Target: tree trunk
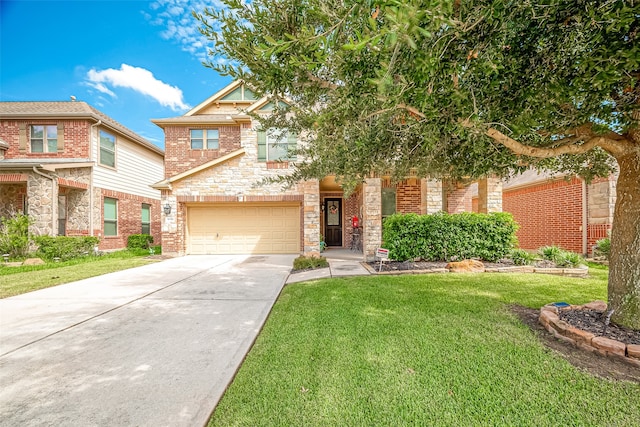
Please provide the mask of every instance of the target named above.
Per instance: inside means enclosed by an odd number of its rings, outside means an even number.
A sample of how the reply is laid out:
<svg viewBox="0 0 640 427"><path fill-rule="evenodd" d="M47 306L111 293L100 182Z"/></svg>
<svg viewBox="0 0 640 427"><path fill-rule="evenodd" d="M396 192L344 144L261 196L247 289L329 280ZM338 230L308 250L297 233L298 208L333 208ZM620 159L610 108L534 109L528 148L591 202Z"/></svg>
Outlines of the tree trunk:
<svg viewBox="0 0 640 427"><path fill-rule="evenodd" d="M611 320L617 324L640 330L640 150L633 150L627 155L617 158L619 167L619 177L617 181L617 196L611 235L611 247L608 292L609 309L615 310Z"/></svg>

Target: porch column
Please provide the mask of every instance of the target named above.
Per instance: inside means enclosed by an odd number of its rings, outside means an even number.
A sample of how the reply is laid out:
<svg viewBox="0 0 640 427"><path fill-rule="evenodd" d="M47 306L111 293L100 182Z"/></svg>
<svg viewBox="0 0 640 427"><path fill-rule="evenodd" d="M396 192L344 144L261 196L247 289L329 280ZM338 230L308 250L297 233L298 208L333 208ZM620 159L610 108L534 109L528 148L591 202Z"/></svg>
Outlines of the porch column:
<svg viewBox="0 0 640 427"><path fill-rule="evenodd" d="M479 213L502 212L502 182L499 178L493 177L487 177L478 181L478 209Z"/></svg>
<svg viewBox="0 0 640 427"><path fill-rule="evenodd" d="M420 214L433 214L443 210L443 190L442 181L434 179L424 178L421 181L421 201Z"/></svg>
<svg viewBox="0 0 640 427"><path fill-rule="evenodd" d="M304 195L303 208L303 252L305 256L320 256L320 199L319 180L308 180L301 184Z"/></svg>
<svg viewBox="0 0 640 427"><path fill-rule="evenodd" d="M179 206L176 196L172 194L171 190L161 190L161 199L160 203L161 217L162 249L163 253L175 255L180 255L180 244L178 230L178 224L180 219L184 220L184 216L179 216ZM171 208L171 212L167 215L164 211L164 206L168 204Z"/></svg>
<svg viewBox="0 0 640 427"><path fill-rule="evenodd" d="M57 207L58 203L57 198L57 183L47 176L33 173L29 175L27 186L28 214L33 220L30 230L34 235L48 235L53 236L57 235Z"/></svg>
<svg viewBox="0 0 640 427"><path fill-rule="evenodd" d="M375 253L377 248L379 248L382 242L382 222L381 205L382 197L381 193L382 183L380 178L366 178L363 187L363 200L364 204L363 223L363 256L366 261L371 261L375 259Z"/></svg>

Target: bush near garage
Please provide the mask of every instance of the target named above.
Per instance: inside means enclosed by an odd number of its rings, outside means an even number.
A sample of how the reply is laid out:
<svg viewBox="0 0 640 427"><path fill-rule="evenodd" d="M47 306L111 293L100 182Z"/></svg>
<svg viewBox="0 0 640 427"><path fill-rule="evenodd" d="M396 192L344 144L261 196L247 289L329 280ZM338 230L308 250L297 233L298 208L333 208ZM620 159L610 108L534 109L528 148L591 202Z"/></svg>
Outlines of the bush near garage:
<svg viewBox="0 0 640 427"><path fill-rule="evenodd" d="M443 212L429 215L407 214L395 214L386 218L383 223L383 246L389 250L389 257L394 260L403 261L413 259L420 259L428 261L445 261L475 258L493 262L505 257L517 244L516 231L518 227L511 214L506 212L485 214L469 213L448 214Z"/></svg>
<svg viewBox="0 0 640 427"><path fill-rule="evenodd" d="M128 236L127 243L127 249L149 249L153 242L153 236L146 234L134 234Z"/></svg>
<svg viewBox="0 0 640 427"><path fill-rule="evenodd" d="M99 242L99 238L91 236L79 236L75 237L65 236L58 236L54 237L45 235L43 236L37 236L33 239L38 246L36 254L43 259L52 260L57 258L62 261L95 254L95 249Z"/></svg>
<svg viewBox="0 0 640 427"><path fill-rule="evenodd" d="M327 267L329 266L328 262L325 257L305 256L301 256L293 260L293 271L307 270Z"/></svg>

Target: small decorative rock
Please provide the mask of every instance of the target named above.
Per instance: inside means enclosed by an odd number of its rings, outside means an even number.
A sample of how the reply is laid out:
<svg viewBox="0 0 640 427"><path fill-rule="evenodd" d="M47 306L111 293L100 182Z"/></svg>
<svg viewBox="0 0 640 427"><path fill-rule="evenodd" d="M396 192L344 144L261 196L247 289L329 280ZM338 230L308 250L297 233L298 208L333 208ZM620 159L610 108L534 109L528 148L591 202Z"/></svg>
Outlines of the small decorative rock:
<svg viewBox="0 0 640 427"><path fill-rule="evenodd" d="M446 268L451 272L457 273L466 272L485 272L485 267L483 263L479 261L475 260L464 260L457 262L451 262L446 265Z"/></svg>

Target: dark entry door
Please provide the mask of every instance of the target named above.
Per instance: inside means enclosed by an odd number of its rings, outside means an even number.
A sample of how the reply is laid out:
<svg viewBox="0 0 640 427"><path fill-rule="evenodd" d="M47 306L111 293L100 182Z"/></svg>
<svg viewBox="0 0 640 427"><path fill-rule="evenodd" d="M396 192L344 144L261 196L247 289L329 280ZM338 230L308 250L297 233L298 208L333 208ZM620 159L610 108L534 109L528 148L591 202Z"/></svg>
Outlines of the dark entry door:
<svg viewBox="0 0 640 427"><path fill-rule="evenodd" d="M325 203L324 209L325 215L325 241L328 246L342 246L342 199L325 199L324 203Z"/></svg>

